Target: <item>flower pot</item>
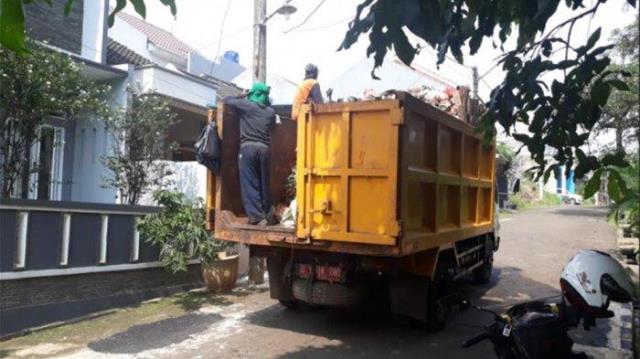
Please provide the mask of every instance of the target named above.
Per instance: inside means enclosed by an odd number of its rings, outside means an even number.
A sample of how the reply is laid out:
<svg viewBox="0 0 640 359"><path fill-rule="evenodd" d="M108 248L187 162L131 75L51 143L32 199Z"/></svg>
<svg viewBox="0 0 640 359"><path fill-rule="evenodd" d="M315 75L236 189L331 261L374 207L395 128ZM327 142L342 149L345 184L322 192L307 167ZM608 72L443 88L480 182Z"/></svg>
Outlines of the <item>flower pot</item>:
<svg viewBox="0 0 640 359"><path fill-rule="evenodd" d="M218 259L208 263L201 263L203 278L206 286L210 291L215 292L228 291L234 288L238 277L239 258L239 254L229 254L225 252L218 252Z"/></svg>

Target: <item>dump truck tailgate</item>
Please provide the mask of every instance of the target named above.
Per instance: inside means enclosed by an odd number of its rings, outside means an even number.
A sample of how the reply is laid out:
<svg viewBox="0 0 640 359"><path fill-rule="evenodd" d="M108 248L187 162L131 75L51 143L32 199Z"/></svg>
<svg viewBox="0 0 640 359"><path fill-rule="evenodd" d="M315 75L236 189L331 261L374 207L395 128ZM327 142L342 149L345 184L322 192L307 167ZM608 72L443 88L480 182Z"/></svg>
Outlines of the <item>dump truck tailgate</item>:
<svg viewBox="0 0 640 359"><path fill-rule="evenodd" d="M395 245L399 231L397 216L397 190L399 126L403 120L399 101L390 100L347 104L332 104L319 106L313 111L307 111L298 119L297 178L296 187L299 212L297 220L297 237L308 238L382 245Z"/></svg>

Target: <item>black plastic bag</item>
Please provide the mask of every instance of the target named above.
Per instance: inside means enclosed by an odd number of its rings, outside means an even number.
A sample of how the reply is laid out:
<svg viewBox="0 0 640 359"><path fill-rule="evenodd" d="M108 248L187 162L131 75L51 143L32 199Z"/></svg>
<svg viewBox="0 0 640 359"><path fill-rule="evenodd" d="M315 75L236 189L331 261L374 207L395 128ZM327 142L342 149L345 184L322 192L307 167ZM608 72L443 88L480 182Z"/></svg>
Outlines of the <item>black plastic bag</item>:
<svg viewBox="0 0 640 359"><path fill-rule="evenodd" d="M202 131L201 135L195 145L196 158L197 162L206 167L215 173L219 173L220 167L221 141L217 132L216 123L212 121L208 123L206 127Z"/></svg>

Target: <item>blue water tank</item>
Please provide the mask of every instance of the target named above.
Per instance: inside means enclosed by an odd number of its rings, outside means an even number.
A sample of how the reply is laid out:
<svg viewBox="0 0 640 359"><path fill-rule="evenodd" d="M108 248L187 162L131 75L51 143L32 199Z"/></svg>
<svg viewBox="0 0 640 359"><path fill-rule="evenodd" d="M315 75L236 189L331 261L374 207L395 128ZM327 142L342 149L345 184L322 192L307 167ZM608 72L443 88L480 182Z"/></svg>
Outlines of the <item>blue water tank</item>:
<svg viewBox="0 0 640 359"><path fill-rule="evenodd" d="M235 51L226 51L223 56L223 58L231 62L238 63L239 63L239 53Z"/></svg>

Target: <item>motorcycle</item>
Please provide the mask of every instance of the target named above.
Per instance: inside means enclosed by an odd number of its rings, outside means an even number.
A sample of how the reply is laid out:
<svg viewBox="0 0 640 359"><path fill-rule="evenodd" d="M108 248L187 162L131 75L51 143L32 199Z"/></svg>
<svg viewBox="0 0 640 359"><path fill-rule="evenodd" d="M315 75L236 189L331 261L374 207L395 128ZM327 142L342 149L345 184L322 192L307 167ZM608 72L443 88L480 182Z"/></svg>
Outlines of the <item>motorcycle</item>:
<svg viewBox="0 0 640 359"><path fill-rule="evenodd" d="M494 322L484 328L484 332L464 342L463 347L467 348L487 339L493 343L495 354L501 359L523 359L588 358L585 353L577 353L572 350L573 342L567 333L570 328L577 327L581 321L586 330L596 325L596 318L610 318L615 314L607 309L611 301L625 303L633 300L633 285L628 274L619 262L606 253L592 250L578 252L565 267L560 278L560 286L562 291L560 303L550 303L540 300L514 305L502 315L487 309L476 307L475 308L492 314Z"/></svg>
<svg viewBox="0 0 640 359"><path fill-rule="evenodd" d="M578 320L574 311L563 303L548 303L541 301L534 301L516 305L508 309L503 315L484 308L474 307L477 309L489 313L493 316L493 322L484 328L482 333L464 342L462 348L468 348L485 340L490 340L493 344L495 353L499 359L519 359L523 358L532 359L542 358L547 359L558 358L587 359L585 354L572 351L573 342L567 334L568 329L576 324Z"/></svg>

